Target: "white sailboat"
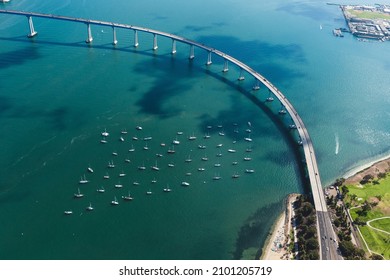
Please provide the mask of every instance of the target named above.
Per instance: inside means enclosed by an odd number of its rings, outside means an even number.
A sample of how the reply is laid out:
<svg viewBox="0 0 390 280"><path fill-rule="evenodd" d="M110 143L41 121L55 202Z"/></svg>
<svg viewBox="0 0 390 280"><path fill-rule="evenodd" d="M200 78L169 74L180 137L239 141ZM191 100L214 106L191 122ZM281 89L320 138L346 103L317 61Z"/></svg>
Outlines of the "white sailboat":
<svg viewBox="0 0 390 280"><path fill-rule="evenodd" d="M109 160L108 164L108 168L115 168L115 165L113 161L110 162Z"/></svg>
<svg viewBox="0 0 390 280"><path fill-rule="evenodd" d="M129 150L129 152L134 152L135 150L133 144Z"/></svg>
<svg viewBox="0 0 390 280"><path fill-rule="evenodd" d="M103 132L100 134L104 137L108 137L109 135L109 134L105 128L104 132Z"/></svg>
<svg viewBox="0 0 390 280"><path fill-rule="evenodd" d="M105 179L109 179L110 177L108 173L105 173L107 174L102 177Z"/></svg>
<svg viewBox="0 0 390 280"><path fill-rule="evenodd" d="M94 209L91 204L91 202L87 208L86 206L86 210L89 211L93 211Z"/></svg>
<svg viewBox="0 0 390 280"><path fill-rule="evenodd" d="M79 182L81 184L85 184L89 182L86 178L85 176L86 175L82 176Z"/></svg>
<svg viewBox="0 0 390 280"><path fill-rule="evenodd" d="M106 192L105 191L104 187L102 186L101 188L97 189L97 192L102 193Z"/></svg>
<svg viewBox="0 0 390 280"><path fill-rule="evenodd" d="M127 196L122 196L122 200L123 199L127 201L132 201L133 199L132 195L131 197L130 191L129 191Z"/></svg>
<svg viewBox="0 0 390 280"><path fill-rule="evenodd" d="M64 213L65 215L69 215L73 214L73 211L71 210L65 210Z"/></svg>
<svg viewBox="0 0 390 280"><path fill-rule="evenodd" d="M181 185L187 187L191 185L187 182L183 181L181 184Z"/></svg>
<svg viewBox="0 0 390 280"><path fill-rule="evenodd" d="M92 168L89 166L87 169L88 172L93 173L94 172Z"/></svg>
<svg viewBox="0 0 390 280"><path fill-rule="evenodd" d="M190 158L190 154L186 160L185 158L185 162L189 162L187 163L192 162L192 159Z"/></svg>
<svg viewBox="0 0 390 280"><path fill-rule="evenodd" d="M150 167L153 169L151 170L159 171L160 170L158 166L157 165L157 161L156 161L154 166Z"/></svg>
<svg viewBox="0 0 390 280"><path fill-rule="evenodd" d="M119 201L118 203L116 196L114 196L114 199L115 200L111 201L111 205L119 205Z"/></svg>
<svg viewBox="0 0 390 280"><path fill-rule="evenodd" d="M162 190L165 192L171 192L172 190L167 183L167 187Z"/></svg>
<svg viewBox="0 0 390 280"><path fill-rule="evenodd" d="M74 197L77 198L81 198L85 195L81 193L79 188L78 187L78 192L74 194Z"/></svg>

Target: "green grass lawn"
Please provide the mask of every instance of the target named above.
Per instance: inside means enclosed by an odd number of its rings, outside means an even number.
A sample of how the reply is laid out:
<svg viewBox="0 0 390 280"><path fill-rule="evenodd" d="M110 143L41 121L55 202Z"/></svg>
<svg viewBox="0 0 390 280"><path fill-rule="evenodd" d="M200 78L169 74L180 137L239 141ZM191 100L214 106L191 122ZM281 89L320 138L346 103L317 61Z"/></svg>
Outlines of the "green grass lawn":
<svg viewBox="0 0 390 280"><path fill-rule="evenodd" d="M390 20L390 15L378 12L362 11L360 11L351 9L347 11L349 12L349 13L358 18L371 19L385 19Z"/></svg>
<svg viewBox="0 0 390 280"><path fill-rule="evenodd" d="M386 178L379 180L379 184L368 183L362 186L347 185L349 192L346 198L346 201L351 202L351 205L362 205L366 200L369 201L374 198L380 196L380 200L377 206L369 211L366 216L360 216L357 214L360 208L356 208L349 210L354 221L357 217L366 222L380 217L390 216L389 210L390 208L390 175L388 172ZM390 235L388 234L382 233L366 226L358 226L361 232L370 249L371 250L384 256L385 259L390 260ZM372 222L371 226L390 232L390 218ZM351 201L351 195L356 195L360 200Z"/></svg>
<svg viewBox="0 0 390 280"><path fill-rule="evenodd" d="M370 223L371 226L388 232L390 233L390 216L389 218L380 220L377 220ZM389 236L390 238L390 235Z"/></svg>

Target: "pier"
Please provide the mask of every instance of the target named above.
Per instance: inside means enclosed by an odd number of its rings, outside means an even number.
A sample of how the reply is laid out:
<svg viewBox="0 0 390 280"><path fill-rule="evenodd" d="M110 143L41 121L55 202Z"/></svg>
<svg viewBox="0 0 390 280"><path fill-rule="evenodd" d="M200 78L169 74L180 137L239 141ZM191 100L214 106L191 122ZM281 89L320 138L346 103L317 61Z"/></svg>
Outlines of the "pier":
<svg viewBox="0 0 390 280"><path fill-rule="evenodd" d="M317 216L318 239L320 246L320 259L339 259L341 258L337 252L337 244L333 241L336 237L327 210L326 203L322 186L313 144L305 125L298 113L290 102L279 89L259 73L244 63L231 56L216 49L204 45L198 42L165 32L161 31L137 26L110 22L56 15L9 10L0 10L0 14L8 14L12 15L25 16L28 22L29 32L27 35L30 38L34 37L39 33L34 29L33 18L43 18L53 20L69 21L86 25L86 38L85 42L90 45L93 41L92 30L93 25L100 26L107 26L112 28L114 45L118 44L118 40L116 33L116 29L126 29L134 32L134 47L139 47L138 32L150 33L153 37L153 43L152 48L154 51L158 49L158 37L163 37L172 40L172 54L177 53L176 44L181 43L189 46L189 54L188 58L191 60L195 59L195 48L207 53L206 67L211 67L213 55L222 58L224 62L222 72L227 72L232 65L238 67L240 73L236 80L243 81L246 79L244 73L253 77L254 81L252 89L254 92L260 90L262 86L268 89L269 94L278 99L285 113L289 114L299 135L299 143L302 147L306 166Z"/></svg>

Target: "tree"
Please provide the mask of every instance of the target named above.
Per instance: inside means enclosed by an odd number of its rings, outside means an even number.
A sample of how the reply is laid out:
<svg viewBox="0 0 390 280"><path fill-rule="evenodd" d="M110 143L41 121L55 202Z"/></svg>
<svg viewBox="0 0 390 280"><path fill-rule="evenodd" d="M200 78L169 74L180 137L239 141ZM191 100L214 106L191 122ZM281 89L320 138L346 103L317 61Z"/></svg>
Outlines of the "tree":
<svg viewBox="0 0 390 280"><path fill-rule="evenodd" d="M342 193L344 196L349 193L349 190L347 186L344 185L341 187Z"/></svg>

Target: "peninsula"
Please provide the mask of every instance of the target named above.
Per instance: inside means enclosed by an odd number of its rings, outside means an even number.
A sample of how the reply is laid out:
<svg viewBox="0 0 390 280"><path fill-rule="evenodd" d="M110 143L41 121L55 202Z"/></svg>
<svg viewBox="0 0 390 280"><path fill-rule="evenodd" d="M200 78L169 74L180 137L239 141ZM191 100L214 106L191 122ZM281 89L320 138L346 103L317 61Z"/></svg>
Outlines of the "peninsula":
<svg viewBox="0 0 390 280"><path fill-rule="evenodd" d="M374 39L382 41L390 40L390 5L381 5L377 4L376 6L358 5L339 5L342 11L350 31L354 36L361 38L370 39Z"/></svg>

